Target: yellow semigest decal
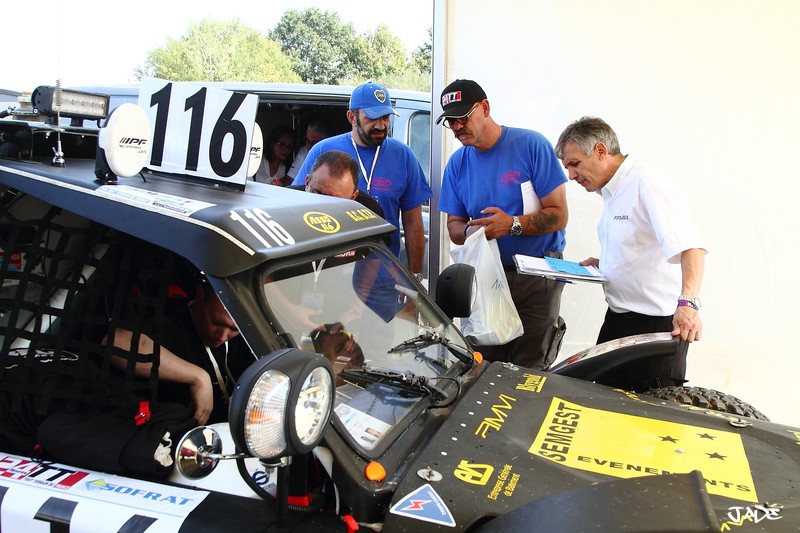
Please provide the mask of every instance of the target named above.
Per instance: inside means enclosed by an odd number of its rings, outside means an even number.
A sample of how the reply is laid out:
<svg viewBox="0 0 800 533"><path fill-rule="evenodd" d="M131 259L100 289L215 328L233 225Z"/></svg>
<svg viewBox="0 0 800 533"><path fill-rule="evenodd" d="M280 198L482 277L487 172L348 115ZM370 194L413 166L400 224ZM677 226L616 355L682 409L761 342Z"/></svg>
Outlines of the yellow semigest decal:
<svg viewBox="0 0 800 533"><path fill-rule="evenodd" d="M568 467L621 478L701 471L709 493L757 503L758 499L740 434L590 408L553 397L549 411L529 451L533 454Z"/></svg>
<svg viewBox="0 0 800 533"><path fill-rule="evenodd" d="M339 231L341 227L337 219L330 215L320 212L306 212L303 217L306 224L312 228L323 233L335 233Z"/></svg>

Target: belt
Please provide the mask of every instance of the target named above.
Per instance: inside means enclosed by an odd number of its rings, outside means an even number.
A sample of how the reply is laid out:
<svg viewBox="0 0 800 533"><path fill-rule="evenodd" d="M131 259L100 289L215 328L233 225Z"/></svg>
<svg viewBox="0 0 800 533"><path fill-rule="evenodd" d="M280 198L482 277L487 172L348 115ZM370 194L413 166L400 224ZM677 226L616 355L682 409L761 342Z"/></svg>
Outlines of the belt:
<svg viewBox="0 0 800 533"><path fill-rule="evenodd" d="M659 316L647 315L635 312L627 312L619 313L608 310L614 316L623 318L628 319L654 319L667 318L672 315L663 316Z"/></svg>

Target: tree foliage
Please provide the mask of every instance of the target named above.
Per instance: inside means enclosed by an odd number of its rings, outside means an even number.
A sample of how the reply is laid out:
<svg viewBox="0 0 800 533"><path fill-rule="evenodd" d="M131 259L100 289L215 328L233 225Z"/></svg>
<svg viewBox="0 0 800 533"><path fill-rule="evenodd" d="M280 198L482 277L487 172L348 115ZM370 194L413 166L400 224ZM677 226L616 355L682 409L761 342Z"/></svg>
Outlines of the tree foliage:
<svg viewBox="0 0 800 533"><path fill-rule="evenodd" d="M356 33L353 25L342 21L336 12L320 11L317 7L304 10L289 9L285 12L276 26L269 35L279 43L283 52L293 60L295 72L307 83L337 84L343 78L355 72L351 54L356 41Z"/></svg>
<svg viewBox="0 0 800 533"><path fill-rule="evenodd" d="M370 79L395 89L430 90L432 29L428 29L429 40L419 46L408 56L401 40L384 25L358 36L352 24L343 22L338 14L312 7L304 10L288 9L268 35L242 24L237 20L227 22L205 19L191 23L185 35L177 39L168 39L165 45L150 52L144 66L136 69L135 77L151 76L177 81L223 81L296 82L355 85Z"/></svg>
<svg viewBox="0 0 800 533"><path fill-rule="evenodd" d="M237 20L227 22L210 19L205 19L191 23L186 34L178 39L168 39L166 45L151 51L143 67L136 69L136 77L150 76L177 81L249 81L272 82L298 82L301 78L292 70L292 60L282 53L279 45L258 31L242 24Z"/></svg>
<svg viewBox="0 0 800 533"><path fill-rule="evenodd" d="M432 69L432 28L428 28L428 41L419 45L412 53L412 62L417 71L424 73L431 73Z"/></svg>
<svg viewBox="0 0 800 533"><path fill-rule="evenodd" d="M351 54L351 60L356 75L369 79L376 79L400 73L407 68L407 59L405 50L401 41L384 25L379 25L374 33L368 32L357 38L354 44Z"/></svg>

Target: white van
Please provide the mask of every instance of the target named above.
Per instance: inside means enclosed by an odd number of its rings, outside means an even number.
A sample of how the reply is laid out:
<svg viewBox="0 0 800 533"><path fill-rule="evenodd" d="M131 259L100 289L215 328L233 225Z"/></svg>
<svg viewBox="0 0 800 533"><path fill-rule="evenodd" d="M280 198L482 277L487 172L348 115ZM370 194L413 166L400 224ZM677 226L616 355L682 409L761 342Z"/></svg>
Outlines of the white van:
<svg viewBox="0 0 800 533"><path fill-rule="evenodd" d="M208 87L215 87L259 95L259 104L256 121L261 127L264 137L276 126L288 126L296 131L296 146L300 146L308 122L313 118L322 119L332 126L332 134L342 133L351 129L346 117L350 95L354 87L348 86L236 82L202 83ZM428 180L430 175L430 129L431 95L425 92L390 89L391 103L399 116L393 117L391 136L409 146L418 158ZM118 86L92 86L76 87L77 90L106 94L110 96L110 111L125 102L138 103L138 86L134 85Z"/></svg>

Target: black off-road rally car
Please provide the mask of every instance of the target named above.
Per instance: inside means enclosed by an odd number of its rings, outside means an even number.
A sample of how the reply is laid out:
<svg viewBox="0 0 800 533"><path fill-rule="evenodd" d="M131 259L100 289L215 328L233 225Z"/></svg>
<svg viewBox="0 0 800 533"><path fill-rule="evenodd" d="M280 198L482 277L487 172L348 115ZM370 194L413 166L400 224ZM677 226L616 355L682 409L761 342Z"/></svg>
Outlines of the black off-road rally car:
<svg viewBox="0 0 800 533"><path fill-rule="evenodd" d="M0 122L0 532L365 531L581 532L586 531L800 531L800 429L772 423L750 405L717 391L683 387L638 394L595 384L604 373L641 358L681 349L667 334L630 337L585 350L546 372L484 361L455 323L469 314L474 288L471 266L454 264L432 278L430 294L385 246L383 237L396 228L359 203L248 181L262 149L252 131L259 95L147 79L139 90L139 102L109 110L107 96L41 86ZM244 364L214 364L220 384L230 375L227 421L199 427L187 407L160 399L158 374L160 323L193 298L200 282L214 291L235 323ZM156 340L151 355L108 342L120 329ZM143 357L154 363L148 376L133 372Z"/></svg>

